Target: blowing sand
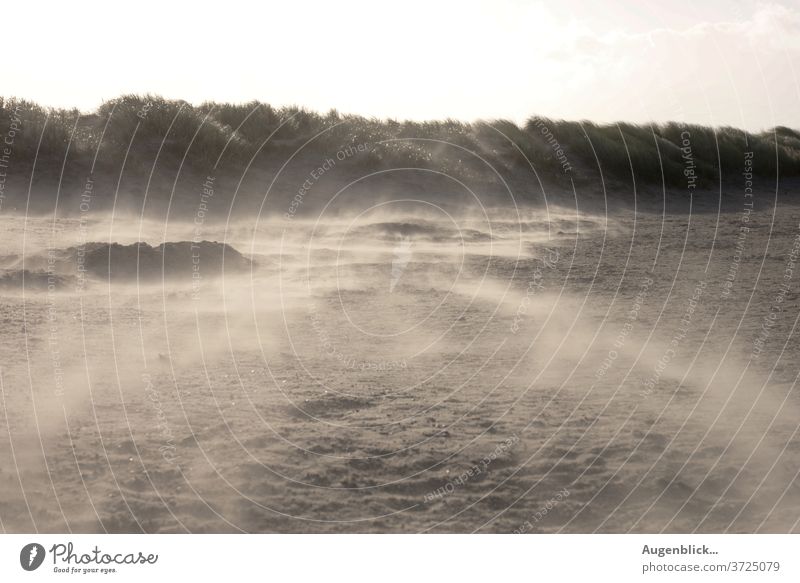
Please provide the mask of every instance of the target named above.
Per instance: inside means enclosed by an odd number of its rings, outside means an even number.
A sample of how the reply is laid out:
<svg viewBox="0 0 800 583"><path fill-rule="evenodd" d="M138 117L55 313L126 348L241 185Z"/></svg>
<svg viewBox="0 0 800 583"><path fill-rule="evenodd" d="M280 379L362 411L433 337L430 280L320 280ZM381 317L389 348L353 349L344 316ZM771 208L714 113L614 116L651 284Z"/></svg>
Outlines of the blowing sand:
<svg viewBox="0 0 800 583"><path fill-rule="evenodd" d="M206 229L204 240L223 242L255 262L221 278L199 269L203 277L145 278L109 282L95 272L82 281L75 267L46 260L77 245L77 220L1 218L8 286L2 297L2 394L0 418L0 516L4 531L141 532L445 532L690 532L797 532L800 518L798 403L796 390L798 278L794 265L800 210L754 212L742 241L742 213L585 215L569 209L462 217L383 210L324 222L263 220ZM89 224L88 240L109 243L192 241L192 224L118 221ZM114 269L132 268L121 258Z"/></svg>

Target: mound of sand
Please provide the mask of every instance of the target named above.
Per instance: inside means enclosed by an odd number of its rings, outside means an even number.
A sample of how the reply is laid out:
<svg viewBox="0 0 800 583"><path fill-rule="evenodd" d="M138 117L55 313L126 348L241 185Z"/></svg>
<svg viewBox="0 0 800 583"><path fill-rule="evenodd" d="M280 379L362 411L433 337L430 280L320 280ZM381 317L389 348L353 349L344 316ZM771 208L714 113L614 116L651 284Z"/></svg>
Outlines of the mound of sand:
<svg viewBox="0 0 800 583"><path fill-rule="evenodd" d="M120 280L153 280L191 277L198 272L203 278L218 277L226 273L240 273L250 269L253 262L228 244L208 241L197 242L181 241L179 242L168 242L155 246L142 242L126 245L115 243L89 243L82 248L71 248L69 255L76 266L80 266L92 276Z"/></svg>

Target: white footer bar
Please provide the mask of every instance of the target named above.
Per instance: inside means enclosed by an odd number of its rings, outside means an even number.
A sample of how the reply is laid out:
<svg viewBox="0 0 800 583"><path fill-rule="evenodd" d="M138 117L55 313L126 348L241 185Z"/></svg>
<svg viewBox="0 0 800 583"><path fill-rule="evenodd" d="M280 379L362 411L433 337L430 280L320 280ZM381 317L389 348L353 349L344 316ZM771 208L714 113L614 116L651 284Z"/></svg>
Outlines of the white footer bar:
<svg viewBox="0 0 800 583"><path fill-rule="evenodd" d="M581 581L662 581L675 580L800 582L800 535L326 535L31 535L0 535L0 581L173 581L196 576L198 581L323 581L327 583L398 582Z"/></svg>

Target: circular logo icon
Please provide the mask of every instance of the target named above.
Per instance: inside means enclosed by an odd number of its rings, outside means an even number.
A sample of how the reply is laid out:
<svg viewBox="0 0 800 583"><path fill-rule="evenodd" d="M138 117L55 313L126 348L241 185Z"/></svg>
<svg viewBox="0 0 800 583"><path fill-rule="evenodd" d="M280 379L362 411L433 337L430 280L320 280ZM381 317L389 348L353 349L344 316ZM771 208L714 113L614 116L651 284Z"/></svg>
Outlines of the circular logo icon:
<svg viewBox="0 0 800 583"><path fill-rule="evenodd" d="M20 563L23 569L27 571L33 571L40 567L44 560L46 552L43 546L37 543L29 543L23 547L20 553Z"/></svg>

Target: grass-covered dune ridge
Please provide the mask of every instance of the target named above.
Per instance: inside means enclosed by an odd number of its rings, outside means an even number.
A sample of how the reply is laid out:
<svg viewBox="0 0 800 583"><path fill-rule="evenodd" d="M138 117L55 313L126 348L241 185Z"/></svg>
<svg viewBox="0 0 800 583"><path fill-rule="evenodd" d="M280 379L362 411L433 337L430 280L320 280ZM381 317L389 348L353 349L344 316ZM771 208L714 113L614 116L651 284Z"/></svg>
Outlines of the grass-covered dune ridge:
<svg viewBox="0 0 800 583"><path fill-rule="evenodd" d="M30 172L36 160L37 173L87 172L87 168L118 171L124 162L127 172L147 171L155 155L163 163L180 164L182 168L199 172L236 172L267 159L284 160L299 151L328 155L356 145L365 149L355 162L367 169L398 167L431 168L463 177L491 166L499 172L534 171L544 180L570 177L577 182L603 178L684 187L692 179L703 185L740 177L750 157L753 176L773 179L800 175L800 132L781 126L762 133L750 133L730 127L715 128L677 123L639 125L624 123L601 125L586 121L565 121L532 117L523 127L506 119L469 123L453 120L422 122L371 119L332 111L322 114L295 107L276 108L256 101L244 104L216 103L191 104L150 95L127 95L104 103L93 113L46 108L22 99L0 97L0 133L10 139L5 162L17 173Z"/></svg>

